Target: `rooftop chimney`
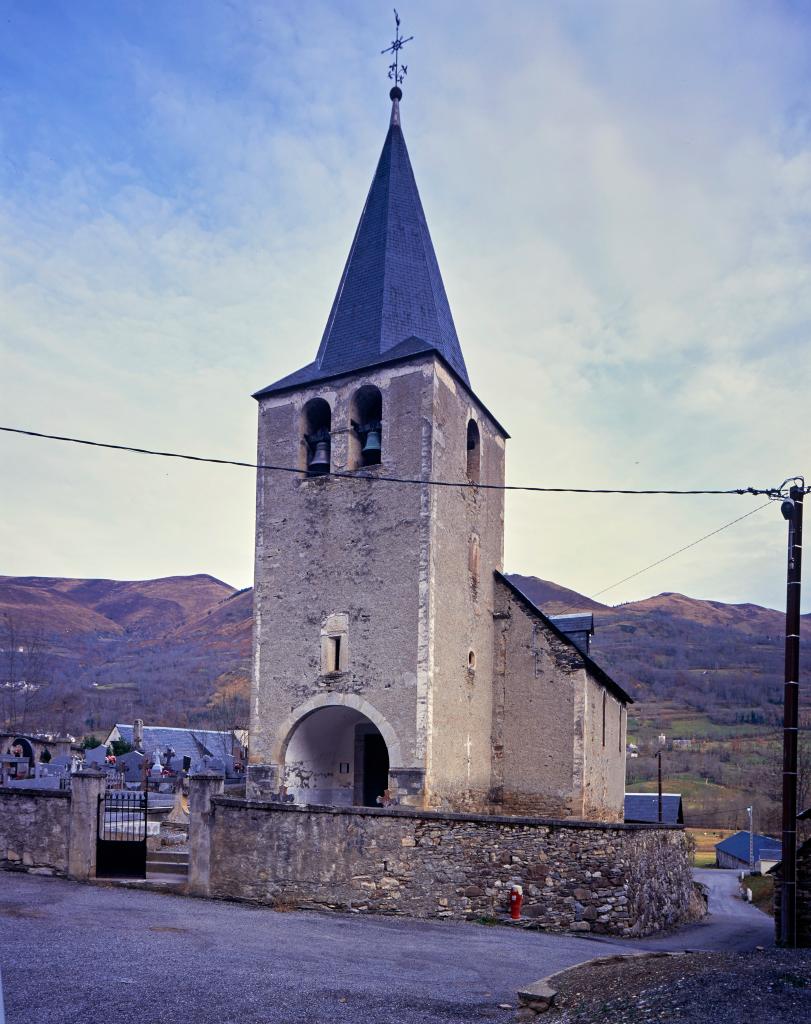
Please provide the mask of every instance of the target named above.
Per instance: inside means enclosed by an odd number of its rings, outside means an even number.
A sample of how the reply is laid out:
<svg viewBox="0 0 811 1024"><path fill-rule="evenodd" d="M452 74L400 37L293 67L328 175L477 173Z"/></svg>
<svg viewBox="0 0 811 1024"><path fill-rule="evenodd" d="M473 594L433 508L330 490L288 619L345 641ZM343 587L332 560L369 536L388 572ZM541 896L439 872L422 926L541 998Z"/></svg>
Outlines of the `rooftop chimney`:
<svg viewBox="0 0 811 1024"><path fill-rule="evenodd" d="M144 724L142 719L136 719L133 726L133 748L137 751L143 752L143 730Z"/></svg>

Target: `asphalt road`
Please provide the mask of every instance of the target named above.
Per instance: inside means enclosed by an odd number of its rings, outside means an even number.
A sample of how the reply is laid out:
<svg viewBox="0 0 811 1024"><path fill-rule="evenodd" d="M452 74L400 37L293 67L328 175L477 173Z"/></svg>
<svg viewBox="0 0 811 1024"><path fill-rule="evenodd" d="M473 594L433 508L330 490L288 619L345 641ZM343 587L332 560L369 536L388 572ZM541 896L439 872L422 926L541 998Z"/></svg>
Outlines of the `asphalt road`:
<svg viewBox="0 0 811 1024"><path fill-rule="evenodd" d="M514 1011L499 1008L499 1003L514 1004L517 986L608 950L576 937L548 936L522 929L303 912L278 913L267 909L0 872L0 961L6 1001L7 1024L86 1024L93 1021L129 1020L144 1024L345 1024L409 1024L457 1021L512 1021Z"/></svg>
<svg viewBox="0 0 811 1024"><path fill-rule="evenodd" d="M738 872L734 870L708 869L694 869L694 878L709 888L708 915L701 921L670 934L631 941L634 949L671 951L696 950L716 950L726 952L744 952L753 950L758 945L767 947L775 944L774 919L739 897ZM614 940L622 944L629 940Z"/></svg>
<svg viewBox="0 0 811 1024"><path fill-rule="evenodd" d="M605 941L454 922L435 923L393 918L289 912L139 891L85 885L53 879L0 872L0 958L8 1024L83 1024L95 1020L131 1019L141 1024L358 1024L422 1024L453 1021L513 1021L513 1011L499 1007L500 1002L514 1005L518 986L592 957L645 948L667 949L704 948L743 949L771 942L771 919L731 896L735 872L698 872L712 888L710 919L663 939Z"/></svg>

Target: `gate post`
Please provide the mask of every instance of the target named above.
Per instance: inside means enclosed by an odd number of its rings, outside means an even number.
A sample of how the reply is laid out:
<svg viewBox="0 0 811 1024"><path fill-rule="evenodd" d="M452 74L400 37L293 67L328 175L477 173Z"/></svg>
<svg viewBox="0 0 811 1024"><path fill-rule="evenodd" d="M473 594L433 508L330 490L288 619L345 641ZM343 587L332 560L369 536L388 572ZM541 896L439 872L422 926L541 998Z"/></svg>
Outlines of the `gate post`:
<svg viewBox="0 0 811 1024"><path fill-rule="evenodd" d="M210 877L211 823L211 798L224 792L224 775L208 772L201 772L189 777L189 873L188 892L194 895L207 896L209 892Z"/></svg>
<svg viewBox="0 0 811 1024"><path fill-rule="evenodd" d="M106 784L105 773L89 770L71 774L71 792L68 869L68 877L79 880L95 879L96 863L97 821L99 798L105 792Z"/></svg>

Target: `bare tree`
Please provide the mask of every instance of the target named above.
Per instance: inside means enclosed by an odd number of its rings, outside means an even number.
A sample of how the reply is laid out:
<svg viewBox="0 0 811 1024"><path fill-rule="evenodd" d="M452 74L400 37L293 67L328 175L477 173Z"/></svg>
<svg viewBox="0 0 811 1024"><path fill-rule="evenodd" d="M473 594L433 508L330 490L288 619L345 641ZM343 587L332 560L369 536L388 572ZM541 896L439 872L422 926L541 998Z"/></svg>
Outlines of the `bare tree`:
<svg viewBox="0 0 811 1024"><path fill-rule="evenodd" d="M18 627L12 615L5 612L0 623L0 721L9 732L23 732L32 726L33 716L41 712L46 703L47 689L51 681L45 642L41 630L26 633Z"/></svg>
<svg viewBox="0 0 811 1024"><path fill-rule="evenodd" d="M811 732L807 728L800 730L798 737L797 760L797 801L798 813L807 809L811 803ZM767 791L773 802L773 811L770 822L773 831L779 831L781 818L783 749L781 743L775 743L771 746L769 759L766 766L768 785Z"/></svg>
<svg viewBox="0 0 811 1024"><path fill-rule="evenodd" d="M217 758L234 753L234 734L248 728L249 708L248 700L237 687L232 685L214 695L208 703L205 712L205 728L222 733L217 750L212 752ZM210 749L210 742L206 744Z"/></svg>

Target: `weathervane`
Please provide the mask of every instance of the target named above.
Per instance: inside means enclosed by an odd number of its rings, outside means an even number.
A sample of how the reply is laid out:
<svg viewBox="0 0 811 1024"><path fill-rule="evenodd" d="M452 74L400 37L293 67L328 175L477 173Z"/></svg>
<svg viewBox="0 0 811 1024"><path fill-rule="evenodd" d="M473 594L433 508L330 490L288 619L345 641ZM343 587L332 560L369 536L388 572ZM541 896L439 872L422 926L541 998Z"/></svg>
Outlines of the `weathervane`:
<svg viewBox="0 0 811 1024"><path fill-rule="evenodd" d="M395 87L399 87L402 83L407 73L407 65L399 65L399 52L405 44L413 39L413 36L403 39L400 35L400 27L401 21L398 12L394 9L395 20L396 24L396 35L390 46L382 51L381 54L392 54L394 58L394 62L389 66L388 72L388 76L394 83Z"/></svg>

